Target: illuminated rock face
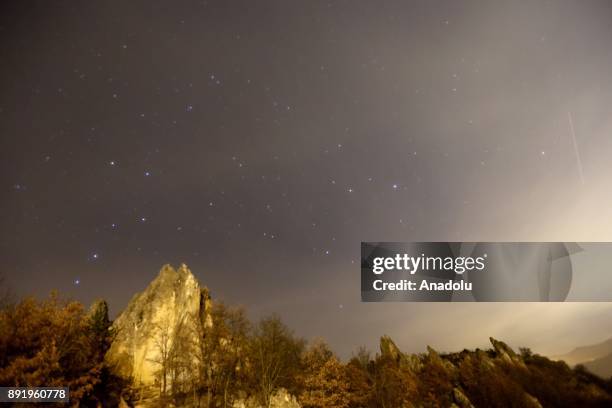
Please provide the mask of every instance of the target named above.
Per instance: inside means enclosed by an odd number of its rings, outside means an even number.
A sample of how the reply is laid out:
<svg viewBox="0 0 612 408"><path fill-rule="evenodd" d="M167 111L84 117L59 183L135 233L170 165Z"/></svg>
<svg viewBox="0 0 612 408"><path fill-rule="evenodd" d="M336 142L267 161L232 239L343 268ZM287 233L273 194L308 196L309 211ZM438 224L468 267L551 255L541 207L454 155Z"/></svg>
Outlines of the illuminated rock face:
<svg viewBox="0 0 612 408"><path fill-rule="evenodd" d="M115 373L124 378L131 378L136 388L159 388L162 381L161 373L166 355L179 335L190 337L192 346L197 348L199 336L206 327L212 325L210 313L211 303L207 288L202 288L187 266L183 264L177 270L169 265L163 266L158 275L144 291L134 296L123 313L113 323L116 336L106 356L107 361L113 365ZM198 370L194 367L194 376Z"/></svg>

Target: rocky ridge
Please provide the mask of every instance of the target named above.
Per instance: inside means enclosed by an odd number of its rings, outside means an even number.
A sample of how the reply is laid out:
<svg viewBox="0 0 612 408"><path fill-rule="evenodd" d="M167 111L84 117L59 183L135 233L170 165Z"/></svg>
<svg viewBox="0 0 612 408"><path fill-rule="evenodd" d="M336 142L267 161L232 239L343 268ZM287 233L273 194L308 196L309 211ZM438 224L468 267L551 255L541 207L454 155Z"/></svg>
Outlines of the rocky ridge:
<svg viewBox="0 0 612 408"><path fill-rule="evenodd" d="M402 407L447 406L454 408L469 408L494 405L502 401L512 401L522 407L533 408L548 406L563 395L565 406L592 400L612 403L611 385L589 373L573 370L562 362L555 362L524 349L517 353L503 342L490 337L491 349L464 350L456 353L440 353L428 345L426 353L412 354L402 352L389 336L381 336L379 353L362 367L371 390L375 386L378 370L386 366L388 373L401 375L404 386ZM115 337L106 356L106 360L118 376L131 381L130 391L125 395L129 405L142 408L158 406L166 384L162 384L160 378L171 377L169 384L190 383L190 377L177 382L176 373L160 375L164 356L187 336L191 336L187 342L195 347L182 353L189 364L195 363L179 375L195 376L202 372L198 367L198 360L191 353L198 350L197 344L207 329L213 327L212 312L212 301L207 288L202 287L185 264L176 269L166 264L150 285L142 292L134 296L123 313L113 322L112 331ZM280 387L271 397L269 408L301 408L297 397ZM244 390L233 402L233 408L262 408L250 390ZM187 401L173 405L164 400L163 406L191 407L198 404ZM99 304L91 310L105 311L106 304Z"/></svg>
<svg viewBox="0 0 612 408"><path fill-rule="evenodd" d="M465 350L458 353L441 354L431 347L427 345L427 353L419 354L407 354L400 351L400 350L389 336L382 336L380 340L380 351L382 356L397 362L398 366L412 374L415 384L419 382L424 370L430 370L435 367L438 377L450 382L449 387L452 391L449 399L453 408L474 408L475 405L471 402L461 384L459 376L463 362L468 362L478 367L484 372L494 373L497 369L505 370L509 368L528 371L527 367L522 358L518 355L505 343L490 337L490 341L493 346L492 350L485 351L478 349L474 351ZM538 408L543 407L536 398L525 392L523 402L525 407Z"/></svg>

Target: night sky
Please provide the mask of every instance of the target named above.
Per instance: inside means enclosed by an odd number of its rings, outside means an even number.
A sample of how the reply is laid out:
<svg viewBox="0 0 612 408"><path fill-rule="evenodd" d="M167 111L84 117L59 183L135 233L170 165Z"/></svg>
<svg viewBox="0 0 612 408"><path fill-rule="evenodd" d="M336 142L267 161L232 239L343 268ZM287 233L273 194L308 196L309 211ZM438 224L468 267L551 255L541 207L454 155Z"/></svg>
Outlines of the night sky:
<svg viewBox="0 0 612 408"><path fill-rule="evenodd" d="M612 304L360 304L359 257L360 241L537 241L612 241L612 2L604 1L471 2L463 1L259 1L3 2L0 11L0 256L3 274L17 295L45 296L52 288L87 304L99 296L108 300L115 315L154 278L163 264L185 262L215 298L244 305L253 319L275 311L301 336L324 336L343 357L362 343L374 349L378 335L389 334L407 351L421 351L427 344L447 350L485 345L490 334L541 352L561 353L576 345L602 340L612 335Z"/></svg>

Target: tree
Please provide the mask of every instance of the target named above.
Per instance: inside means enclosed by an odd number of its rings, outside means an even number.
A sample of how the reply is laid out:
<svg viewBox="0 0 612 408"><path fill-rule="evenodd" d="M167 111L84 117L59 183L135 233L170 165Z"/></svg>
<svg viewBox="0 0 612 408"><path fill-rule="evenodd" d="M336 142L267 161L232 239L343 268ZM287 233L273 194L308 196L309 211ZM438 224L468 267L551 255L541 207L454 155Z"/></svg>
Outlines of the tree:
<svg viewBox="0 0 612 408"><path fill-rule="evenodd" d="M252 369L252 378L258 391L259 400L264 406L269 407L271 396L278 387L285 387L291 391L296 388L295 379L300 363L300 355L304 347L304 341L296 337L281 321L278 317L272 316L261 320L255 328L250 343L249 359Z"/></svg>
<svg viewBox="0 0 612 408"><path fill-rule="evenodd" d="M89 330L92 346L97 353L100 360L102 360L109 348L115 334L114 330L112 329L111 322L109 318L109 311L107 302L103 300L97 300L91 306L89 314Z"/></svg>
<svg viewBox="0 0 612 408"><path fill-rule="evenodd" d="M162 400L166 398L168 387L168 378L170 370L170 364L172 339L171 335L172 331L169 321L163 321L155 324L156 332L154 342L154 346L157 354L149 360L158 365L159 367L156 373L156 382L158 382L160 389L160 395Z"/></svg>
<svg viewBox="0 0 612 408"><path fill-rule="evenodd" d="M372 398L372 383L369 371L372 361L370 352L364 347L360 347L347 364L345 368L347 381L349 386L349 407L356 408L366 407Z"/></svg>
<svg viewBox="0 0 612 408"><path fill-rule="evenodd" d="M80 303L63 301L53 292L48 299L43 301L27 298L14 305L0 310L0 386L69 386L71 395L74 400L83 402L99 400L95 390L100 384L104 369L103 352L107 340L102 327L94 317L85 313Z"/></svg>
<svg viewBox="0 0 612 408"><path fill-rule="evenodd" d="M186 316L174 326L172 341L169 348L169 352L167 364L167 372L170 378L171 390L172 397L176 405L183 405L183 400L187 394L195 385L192 381L192 374L196 368L194 364L193 354L195 349L194 344L195 334L189 328Z"/></svg>
<svg viewBox="0 0 612 408"><path fill-rule="evenodd" d="M239 307L229 307L221 302L216 302L210 306L209 315L201 316L202 321L192 327L197 327L199 331L194 338L194 354L199 370L199 378L195 388L206 393L206 406L232 406L233 402L245 386L247 376L245 366L248 349L248 338L250 326L244 310Z"/></svg>
<svg viewBox="0 0 612 408"><path fill-rule="evenodd" d="M310 408L322 408L326 407L333 408L347 408L350 402L349 389L349 384L346 374L345 368L322 340L315 340L304 354L303 359L304 373L302 381L303 390L300 395L299 400L303 407Z"/></svg>
<svg viewBox="0 0 612 408"><path fill-rule="evenodd" d="M6 281L6 278L0 273L0 310L8 308L12 304L13 300L13 295Z"/></svg>
<svg viewBox="0 0 612 408"><path fill-rule="evenodd" d="M410 400L415 398L416 394L416 382L411 372L407 369L399 364L399 362L388 355L381 355L376 358L371 365L372 391L372 399L375 406L385 408L393 408L409 406Z"/></svg>

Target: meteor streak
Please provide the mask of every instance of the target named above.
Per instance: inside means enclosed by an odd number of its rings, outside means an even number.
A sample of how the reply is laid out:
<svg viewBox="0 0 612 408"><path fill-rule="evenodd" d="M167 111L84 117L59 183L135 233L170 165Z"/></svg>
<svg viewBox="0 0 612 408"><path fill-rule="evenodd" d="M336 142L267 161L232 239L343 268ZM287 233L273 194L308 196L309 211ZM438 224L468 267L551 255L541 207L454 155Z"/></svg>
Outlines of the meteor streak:
<svg viewBox="0 0 612 408"><path fill-rule="evenodd" d="M581 160L577 144L571 112L568 111L568 119L570 128L570 132L572 137L574 151L576 156L578 170L579 172L581 183L584 184L584 180L583 169Z"/></svg>

